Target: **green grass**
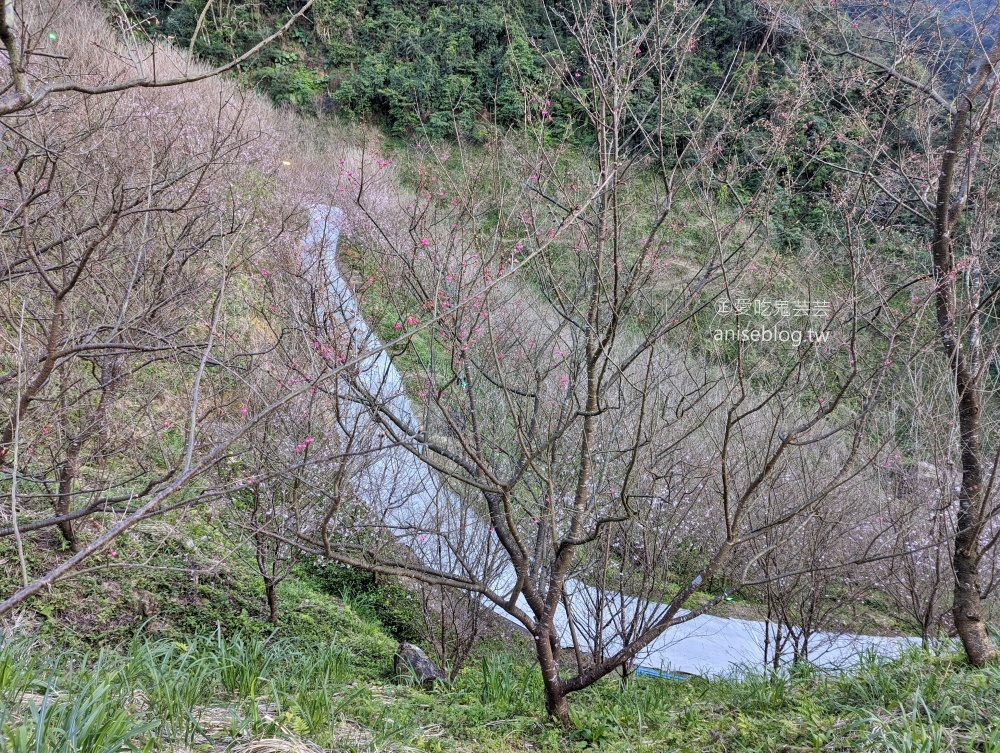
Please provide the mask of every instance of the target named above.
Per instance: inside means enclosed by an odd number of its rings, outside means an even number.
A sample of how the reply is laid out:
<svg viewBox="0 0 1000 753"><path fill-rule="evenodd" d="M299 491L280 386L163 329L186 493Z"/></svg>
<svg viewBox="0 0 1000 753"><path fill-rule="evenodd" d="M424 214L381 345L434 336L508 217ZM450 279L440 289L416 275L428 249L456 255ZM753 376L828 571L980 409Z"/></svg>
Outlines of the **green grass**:
<svg viewBox="0 0 1000 753"><path fill-rule="evenodd" d="M0 649L0 753L154 750L169 751L237 751L249 741L270 737L309 741L323 751L429 750L510 753L527 750L688 751L1000 751L995 709L1000 707L1000 669L970 670L952 649L935 654L915 652L897 663L868 661L857 670L836 676L803 667L788 672L707 682L608 678L571 699L571 728L555 727L544 719L541 678L526 642L506 633L482 642L453 682L427 691L393 675L391 657L398 639L418 640L419 602L397 583L347 568L301 564L279 588L279 626L268 625L260 578L208 512L189 511L179 518L168 517L124 538L116 545L121 559L146 562L141 568L107 567L61 582L23 614L26 638L8 640ZM156 605L153 615L140 614L137 593ZM49 550L41 545L30 549L38 567ZM191 571L213 572L192 581Z"/></svg>
<svg viewBox="0 0 1000 753"><path fill-rule="evenodd" d="M607 679L571 698L572 724L567 730L548 723L542 716L541 678L536 666L515 654L490 654L468 664L454 682L426 691L390 676L373 677L358 669L359 654L340 640L293 639L216 631L181 640L136 638L121 651L57 652L37 641L11 639L0 647L0 749L1 753L234 750L251 740L268 737L310 742L327 751L427 750L436 751L608 750L613 751L960 751L1000 753L1000 737L995 720L1000 701L1000 668L970 669L950 647L937 653L915 651L894 662L867 659L855 670L834 675L804 665L787 671L717 680Z"/></svg>
<svg viewBox="0 0 1000 753"><path fill-rule="evenodd" d="M276 628L266 622L267 609L262 582L245 547L235 546L223 519L210 510L189 510L147 523L115 541L116 558L102 553L92 562L96 568L54 585L50 592L30 602L23 616L25 630L49 644L80 651L128 644L136 634L185 642L189 636L221 627L223 636L239 635L265 641ZM417 618L411 594L390 583L371 584L359 583L349 589L349 604L340 589L332 589L303 565L278 587L279 621L275 638L293 638L324 642L336 637L357 656L366 676L379 676L388 670L396 639L391 628L411 626ZM62 557L50 537L34 536L26 548L32 572L42 571ZM19 585L16 567L0 568L0 592L10 593ZM0 541L0 560L13 561L12 545Z"/></svg>

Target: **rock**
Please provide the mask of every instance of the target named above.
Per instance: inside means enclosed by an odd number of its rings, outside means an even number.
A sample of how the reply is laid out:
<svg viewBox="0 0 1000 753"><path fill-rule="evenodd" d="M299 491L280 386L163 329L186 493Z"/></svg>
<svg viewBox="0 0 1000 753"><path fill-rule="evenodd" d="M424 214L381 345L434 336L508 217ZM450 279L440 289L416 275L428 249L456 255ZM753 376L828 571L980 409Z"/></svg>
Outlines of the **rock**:
<svg viewBox="0 0 1000 753"><path fill-rule="evenodd" d="M398 647L393 659L394 667L397 677L413 677L415 681L426 689L431 689L436 681L445 681L445 675L421 649L403 641Z"/></svg>
<svg viewBox="0 0 1000 753"><path fill-rule="evenodd" d="M154 616L158 610L155 597L147 591L141 591L139 594L139 609L140 615L144 618L150 618Z"/></svg>

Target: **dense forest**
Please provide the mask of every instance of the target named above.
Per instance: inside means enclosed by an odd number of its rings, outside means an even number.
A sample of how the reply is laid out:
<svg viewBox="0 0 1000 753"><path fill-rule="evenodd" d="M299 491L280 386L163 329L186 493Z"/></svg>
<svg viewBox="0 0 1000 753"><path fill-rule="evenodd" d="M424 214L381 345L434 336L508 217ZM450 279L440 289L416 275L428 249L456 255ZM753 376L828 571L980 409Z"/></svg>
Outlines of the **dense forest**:
<svg viewBox="0 0 1000 753"><path fill-rule="evenodd" d="M574 12L572 4L549 3L344 2L316 1L281 42L252 60L241 70L246 80L261 88L276 103L289 103L303 112L367 118L396 136L464 137L484 138L487 127L523 127L526 104L542 93L559 50L573 68L564 73L583 86L589 73L572 37L564 33L559 19ZM130 24L142 24L148 33L168 39L193 40L193 49L204 58L219 63L245 51L274 30L290 7L283 3L131 3L127 5ZM697 103L699 81L709 93L735 55L755 47L774 31L754 12L752 2L726 2L708 5L699 24L698 47L687 71L692 106ZM552 101L547 114L562 128L583 120L568 95ZM796 58L794 41L777 35L770 46L771 52ZM781 67L768 70L777 85ZM576 134L586 144L586 132Z"/></svg>

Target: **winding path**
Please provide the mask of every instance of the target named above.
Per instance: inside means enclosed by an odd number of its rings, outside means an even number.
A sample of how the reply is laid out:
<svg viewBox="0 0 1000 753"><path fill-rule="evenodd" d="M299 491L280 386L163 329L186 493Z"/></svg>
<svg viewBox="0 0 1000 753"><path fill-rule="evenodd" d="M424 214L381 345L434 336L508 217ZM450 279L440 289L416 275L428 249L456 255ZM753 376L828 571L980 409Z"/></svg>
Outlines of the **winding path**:
<svg viewBox="0 0 1000 753"><path fill-rule="evenodd" d="M471 552L474 560L485 561L483 554L497 549L483 520L462 506L456 496L445 488L428 467L405 448L394 444L374 453L353 481L358 494L404 544L410 547L426 566L459 573L462 565L454 551ZM677 671L705 676L723 675L740 666L763 667L765 628L764 622L701 615L666 631L639 656L636 664L648 674ZM336 252L342 211L333 207L316 207L311 211L308 241L322 249L334 299L338 302L336 312L352 333L354 348L371 349L381 344L361 316L347 284L337 269ZM866 650L891 656L916 639L823 633L810 638L810 659L824 667L849 667ZM380 351L362 363L358 377L367 392L390 405L396 415L416 426L417 422L399 375L386 352ZM590 587L571 579L566 585L572 612L583 615L594 594ZM358 431L375 438L381 429L362 407L348 401L349 419ZM510 565L490 569L488 580L497 593L509 593L516 579ZM570 645L565 612L559 612L556 623L565 645ZM664 605L626 600L632 608L654 612ZM504 611L494 606L498 614L513 621ZM345 380L341 389L351 390Z"/></svg>

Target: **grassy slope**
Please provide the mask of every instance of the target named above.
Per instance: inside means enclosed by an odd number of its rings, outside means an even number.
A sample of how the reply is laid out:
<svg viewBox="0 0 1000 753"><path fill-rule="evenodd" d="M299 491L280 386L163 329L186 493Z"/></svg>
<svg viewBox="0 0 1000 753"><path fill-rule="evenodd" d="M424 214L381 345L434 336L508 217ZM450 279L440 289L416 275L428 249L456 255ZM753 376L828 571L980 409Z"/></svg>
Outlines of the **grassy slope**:
<svg viewBox="0 0 1000 753"><path fill-rule="evenodd" d="M356 573L300 567L279 588L281 619L277 629L267 623L261 584L246 556L204 511L160 520L116 545L117 560L145 555L145 568L102 568L57 585L50 594L31 603L0 652L0 751L70 751L57 741L75 733L86 751L120 751L115 729L139 748L179 751L240 750L249 741L269 737L309 742L325 750L525 751L597 748L613 751L797 751L801 750L1000 751L1000 733L992 729L1000 701L1000 668L969 670L950 647L937 655L915 653L897 664L871 663L838 677L806 669L763 679L682 682L609 678L572 699L573 727L565 731L543 721L540 677L525 645L512 637L485 640L454 682L426 692L394 677L391 658L397 639L416 627L406 621L405 592L390 584L376 584ZM39 726L48 744L34 745ZM213 571L193 581L191 570Z"/></svg>
<svg viewBox="0 0 1000 753"><path fill-rule="evenodd" d="M149 523L124 538L93 567L30 603L14 629L24 637L6 641L0 665L0 752L73 750L54 743L70 731L85 735L84 720L103 735L115 730L163 750L225 750L262 737L312 741L321 748L337 750L452 750L473 751L560 750L598 746L607 750L968 750L1000 752L1000 735L989 730L1000 701L1000 670L967 670L950 651L941 656L915 655L898 665L871 665L838 678L804 671L765 680L677 682L609 679L573 698L573 728L563 731L543 721L540 678L525 649L514 640L485 642L454 683L428 692L395 681L390 659L397 639L415 636L414 614L399 586L372 583L359 576L300 567L279 587L281 619L276 629L267 623L262 588L248 553L221 528L218 510L181 512ZM28 551L38 560L61 557L53 537L40 537ZM90 740L81 750L121 750L112 734L110 741ZM17 569L6 566L0 590L10 592ZM34 746L38 727L54 744ZM12 551L0 549L0 559L12 563Z"/></svg>
<svg viewBox="0 0 1000 753"><path fill-rule="evenodd" d="M76 576L55 585L50 592L30 602L14 626L20 634L29 634L41 644L83 651L125 647L137 633L156 639L179 640L220 627L225 634L241 634L249 638L286 637L323 643L335 639L364 660L364 666L376 676L388 671L395 642L379 622L377 611L362 601L355 610L348 603L363 594L363 587L340 587L336 581L325 582L306 568L298 568L284 583L279 593L280 623L277 628L267 623L263 588L249 554L217 525L209 511L189 511L184 514L156 520L123 537ZM37 537L34 545L26 548L35 565L60 557L53 537ZM0 592L14 591L16 568L0 570ZM13 550L6 543L0 544L0 561L13 559Z"/></svg>

